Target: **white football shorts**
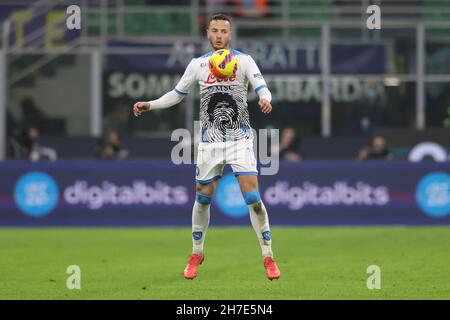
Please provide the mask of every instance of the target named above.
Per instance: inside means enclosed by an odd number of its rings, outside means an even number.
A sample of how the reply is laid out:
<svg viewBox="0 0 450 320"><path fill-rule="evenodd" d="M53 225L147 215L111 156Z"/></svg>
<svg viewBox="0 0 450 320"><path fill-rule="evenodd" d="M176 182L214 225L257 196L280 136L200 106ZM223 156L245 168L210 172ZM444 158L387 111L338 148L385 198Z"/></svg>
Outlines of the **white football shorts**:
<svg viewBox="0 0 450 320"><path fill-rule="evenodd" d="M200 183L206 184L220 178L223 173L223 169L226 164L230 165L235 175L258 175L257 162L254 154L253 141L244 139L236 141L216 142L210 143L200 142L198 148L196 172L196 181Z"/></svg>

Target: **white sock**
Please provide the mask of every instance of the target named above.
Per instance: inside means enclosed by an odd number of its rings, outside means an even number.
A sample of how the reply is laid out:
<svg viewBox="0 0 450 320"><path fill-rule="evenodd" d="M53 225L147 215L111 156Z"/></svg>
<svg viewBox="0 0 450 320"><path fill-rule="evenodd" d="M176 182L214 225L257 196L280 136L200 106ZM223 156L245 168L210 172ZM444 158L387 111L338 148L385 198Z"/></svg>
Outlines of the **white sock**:
<svg viewBox="0 0 450 320"><path fill-rule="evenodd" d="M254 204L248 206L250 215L250 219L253 227L258 237L259 242L261 247L263 257L272 256L273 258L273 254L271 246L272 243L270 233L270 229L268 216L266 208L261 200Z"/></svg>
<svg viewBox="0 0 450 320"><path fill-rule="evenodd" d="M196 200L193 207L192 216L192 229L193 249L193 253L199 254L203 255L203 248L205 236L209 225L210 217L210 204L202 204L197 201Z"/></svg>

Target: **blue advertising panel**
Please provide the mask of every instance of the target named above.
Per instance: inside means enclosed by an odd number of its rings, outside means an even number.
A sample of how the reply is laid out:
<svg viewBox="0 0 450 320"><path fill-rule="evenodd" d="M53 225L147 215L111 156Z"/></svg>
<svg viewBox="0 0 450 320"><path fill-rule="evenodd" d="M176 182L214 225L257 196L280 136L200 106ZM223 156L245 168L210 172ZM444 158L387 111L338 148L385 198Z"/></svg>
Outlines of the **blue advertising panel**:
<svg viewBox="0 0 450 320"><path fill-rule="evenodd" d="M126 100L150 100L158 98L174 88L180 79L191 59L211 50L208 46L204 47L194 43L173 42L175 43L141 44L143 52L132 54L110 53L106 55L106 62L104 72L103 99L108 106L119 107ZM236 46L242 51L251 54L261 71L271 91L273 96L277 98L277 102L290 103L312 104L321 103L323 88L320 77L321 64L320 55L320 46L314 43L308 44L293 41L289 43L269 43L258 41L255 41ZM333 101L338 101L344 103L354 103L365 98L369 87L369 81L361 81L355 74L379 74L385 72L385 49L384 45L368 44L354 45L336 44L332 46L331 67L332 73L348 76L334 79L331 83L331 93ZM251 103L258 98L251 87L247 100ZM126 44L117 41L109 44L118 46ZM194 97L198 98L199 90L193 90ZM150 53L142 53L146 50L154 50Z"/></svg>
<svg viewBox="0 0 450 320"><path fill-rule="evenodd" d="M194 177L195 170L193 165L176 165L166 162L86 162L29 163L25 162L0 162L0 226L42 226L46 225L65 226L125 226L190 225L192 207L195 197ZM259 178L261 196L269 212L271 225L429 225L450 224L450 163L368 162L305 162L301 163L281 163L278 174ZM250 225L248 212L236 179L227 167L213 199L211 225Z"/></svg>
<svg viewBox="0 0 450 320"><path fill-rule="evenodd" d="M179 42L154 44L150 43L137 45L133 43L113 41L109 43L110 47L120 46L147 49L155 49L160 53L144 54L108 54L107 69L110 73L116 71L139 72L159 72L171 74L178 73L183 73L190 60L211 51L210 45L190 42L186 43ZM320 46L316 42L308 43L293 41L286 43L271 43L259 41L237 42L236 48L246 54L250 54L264 74L321 74ZM331 72L338 74L381 74L385 72L385 46L380 44L331 44Z"/></svg>

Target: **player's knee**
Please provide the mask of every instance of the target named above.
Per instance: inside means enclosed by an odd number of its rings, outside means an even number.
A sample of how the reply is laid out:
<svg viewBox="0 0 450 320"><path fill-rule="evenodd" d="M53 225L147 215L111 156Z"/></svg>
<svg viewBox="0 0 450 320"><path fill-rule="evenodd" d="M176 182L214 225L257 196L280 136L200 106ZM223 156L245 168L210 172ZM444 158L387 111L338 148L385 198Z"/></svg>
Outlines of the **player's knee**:
<svg viewBox="0 0 450 320"><path fill-rule="evenodd" d="M263 214L263 212L262 201L260 201L253 205L254 211L255 211L257 215Z"/></svg>
<svg viewBox="0 0 450 320"><path fill-rule="evenodd" d="M214 188L213 184L203 184L197 183L196 188L196 201L201 204L204 205L209 205L211 202L212 197L214 189Z"/></svg>
<svg viewBox="0 0 450 320"><path fill-rule="evenodd" d="M212 196L214 192L214 186L212 183L208 184L203 184L197 183L196 188L196 192L201 194L204 195L208 196Z"/></svg>
<svg viewBox="0 0 450 320"><path fill-rule="evenodd" d="M258 203L261 199L259 192L260 191L254 190L243 194L244 198L245 201L247 205L253 205ZM261 207L260 205L259 207ZM256 208L255 209L256 211Z"/></svg>
<svg viewBox="0 0 450 320"><path fill-rule="evenodd" d="M201 204L204 205L210 205L211 203L212 197L210 196L204 195L197 192L196 195L196 201Z"/></svg>

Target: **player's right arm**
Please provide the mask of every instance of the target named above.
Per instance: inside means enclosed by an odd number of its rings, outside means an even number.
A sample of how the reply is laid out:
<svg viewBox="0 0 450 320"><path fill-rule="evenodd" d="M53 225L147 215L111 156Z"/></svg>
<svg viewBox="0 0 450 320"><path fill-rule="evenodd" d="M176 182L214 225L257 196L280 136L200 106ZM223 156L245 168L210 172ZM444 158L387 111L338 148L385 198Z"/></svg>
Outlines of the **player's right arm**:
<svg viewBox="0 0 450 320"><path fill-rule="evenodd" d="M136 102L133 107L133 112L136 117L140 116L144 112L150 111L151 110L168 108L181 102L185 96L187 96L189 92L196 80L196 69L194 64L194 60L192 60L187 67L182 77L176 86L172 91L168 92L158 99L150 101L144 101Z"/></svg>
<svg viewBox="0 0 450 320"><path fill-rule="evenodd" d="M255 62L251 56L247 56L247 62L245 70L247 78L253 87L259 97L259 104L260 108L263 113L270 113L272 110L271 99L272 101L272 96L264 79L258 67Z"/></svg>

